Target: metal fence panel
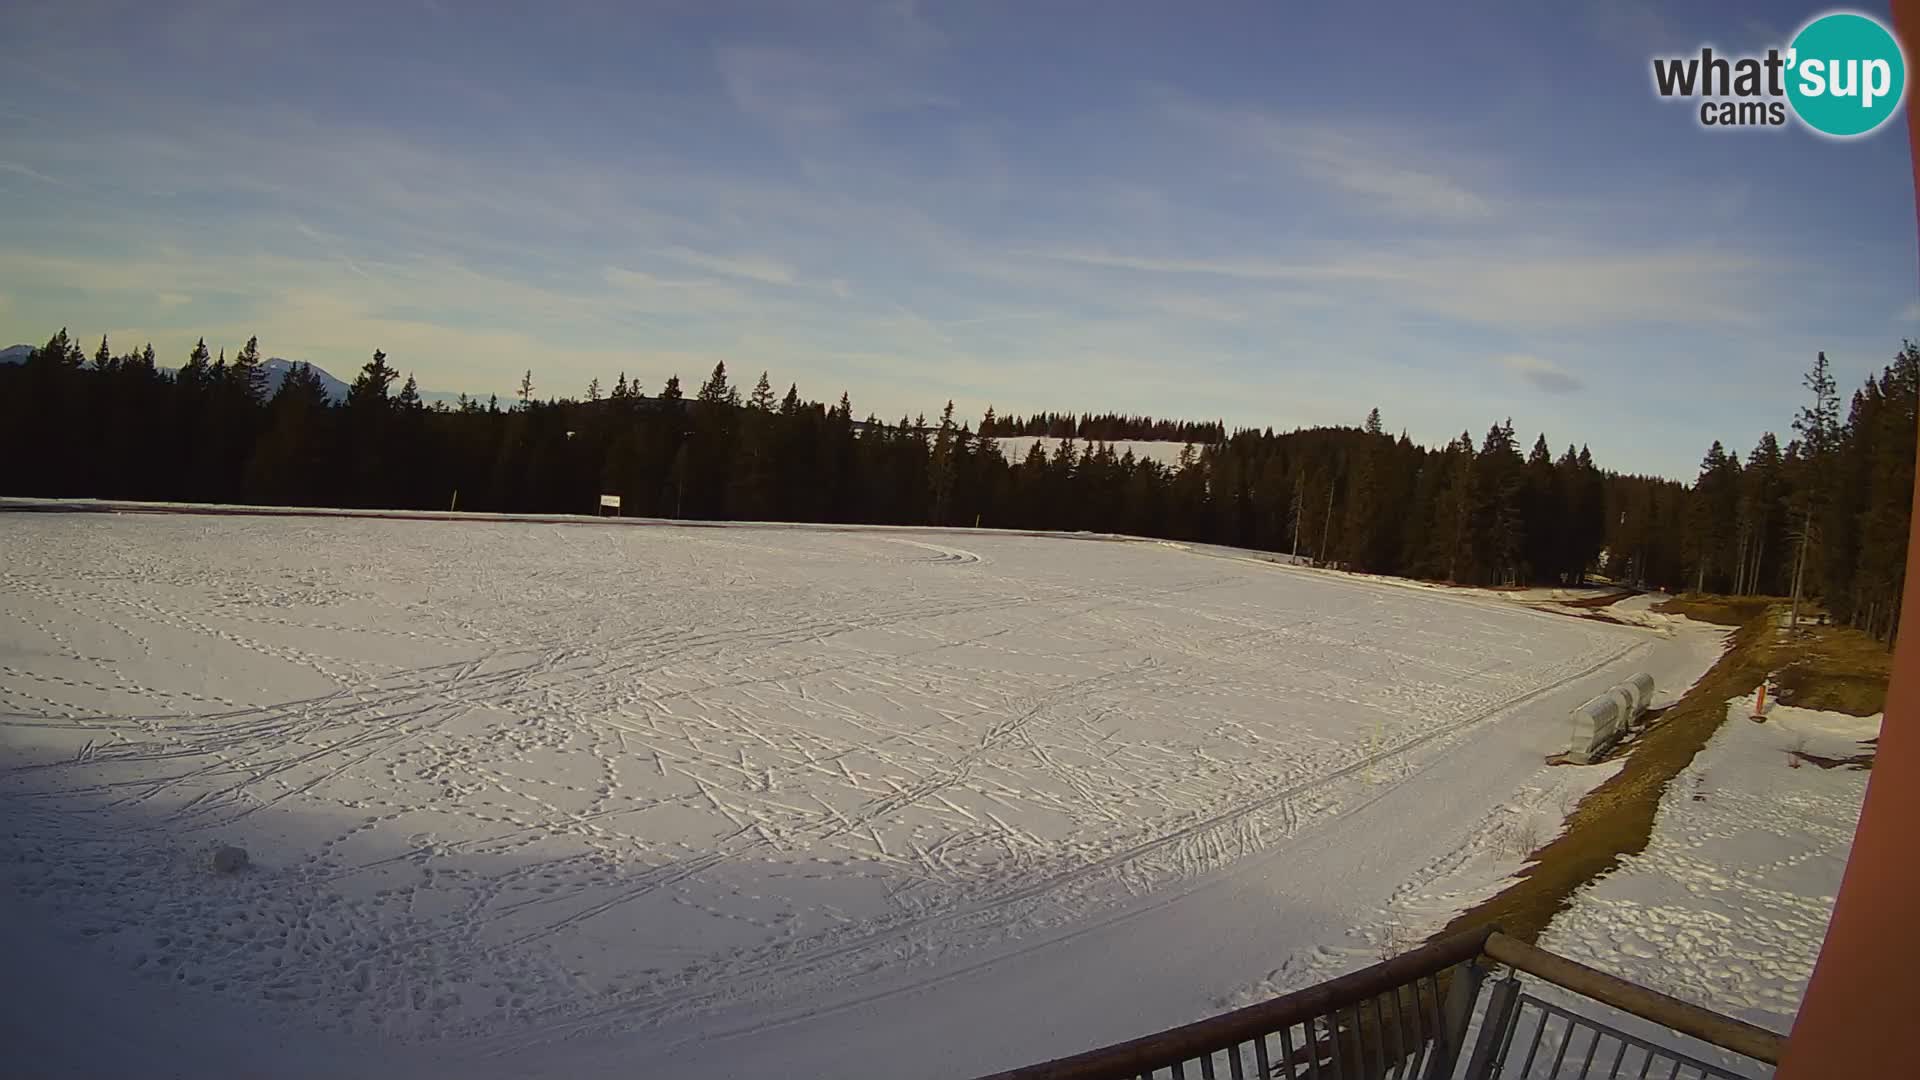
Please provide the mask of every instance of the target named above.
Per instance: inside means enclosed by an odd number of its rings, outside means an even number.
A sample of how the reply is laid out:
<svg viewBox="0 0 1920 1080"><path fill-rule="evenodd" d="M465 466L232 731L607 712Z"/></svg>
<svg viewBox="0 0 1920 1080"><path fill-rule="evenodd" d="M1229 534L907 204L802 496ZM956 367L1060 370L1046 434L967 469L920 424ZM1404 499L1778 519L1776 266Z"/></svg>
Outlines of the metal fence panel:
<svg viewBox="0 0 1920 1080"><path fill-rule="evenodd" d="M1668 1046L1662 1046L1523 991L1519 978L1510 975L1490 988L1488 1014L1463 1080L1616 1080L1621 1077L1654 1078L1661 1080L1744 1080L1748 1078Z"/></svg>

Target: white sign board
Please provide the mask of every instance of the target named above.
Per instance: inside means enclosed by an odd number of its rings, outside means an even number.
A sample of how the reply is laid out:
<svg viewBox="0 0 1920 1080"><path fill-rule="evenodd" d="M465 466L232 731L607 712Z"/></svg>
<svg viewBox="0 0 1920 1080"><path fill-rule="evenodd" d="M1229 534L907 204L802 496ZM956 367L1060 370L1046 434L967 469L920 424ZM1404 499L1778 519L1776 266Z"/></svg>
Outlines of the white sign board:
<svg viewBox="0 0 1920 1080"><path fill-rule="evenodd" d="M621 499L620 495L604 494L600 496L599 503L602 508L611 508L617 510L621 508Z"/></svg>

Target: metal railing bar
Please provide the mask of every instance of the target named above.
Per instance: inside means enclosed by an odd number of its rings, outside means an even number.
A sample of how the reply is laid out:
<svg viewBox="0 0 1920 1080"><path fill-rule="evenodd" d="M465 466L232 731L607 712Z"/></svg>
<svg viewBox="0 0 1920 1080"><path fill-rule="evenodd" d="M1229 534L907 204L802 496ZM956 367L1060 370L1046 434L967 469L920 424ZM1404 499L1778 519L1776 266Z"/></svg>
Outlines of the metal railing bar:
<svg viewBox="0 0 1920 1080"><path fill-rule="evenodd" d="M1593 1034L1591 1042L1581 1068L1580 1075L1583 1079L1589 1076L1593 1061L1598 1050L1603 1036L1603 1031L1596 1027L1592 1028Z"/></svg>
<svg viewBox="0 0 1920 1080"><path fill-rule="evenodd" d="M1209 1051L1200 1058L1202 1080L1216 1080L1214 1066L1214 1052Z"/></svg>
<svg viewBox="0 0 1920 1080"><path fill-rule="evenodd" d="M1500 1067L1505 1061L1511 1049L1525 1010L1525 1001L1516 999L1511 1005L1511 1011L1499 1020L1506 1024L1506 1029L1500 1040L1499 1051L1495 1054L1489 1075L1497 1075Z"/></svg>
<svg viewBox="0 0 1920 1080"><path fill-rule="evenodd" d="M1773 1032L1671 997L1531 946L1496 931L1487 938L1485 953L1493 959L1662 1026L1771 1065L1778 1065L1785 1047L1785 1038Z"/></svg>
<svg viewBox="0 0 1920 1080"><path fill-rule="evenodd" d="M1665 1059L1673 1059L1691 1067L1702 1070L1703 1076L1716 1071L1715 1067L1692 1056L1681 1050L1644 1040L1556 1004L1528 994L1523 994L1520 999L1529 1006L1565 1019L1571 1024L1599 1030L1616 1039Z"/></svg>
<svg viewBox="0 0 1920 1080"><path fill-rule="evenodd" d="M1242 1057L1242 1044L1237 1043L1228 1050L1228 1061L1231 1080L1245 1080Z"/></svg>
<svg viewBox="0 0 1920 1080"><path fill-rule="evenodd" d="M1549 1018L1546 1014L1542 1013L1527 1057L1520 1073L1523 1078L1531 1072L1531 1068L1546 1030ZM1524 1016L1525 1011L1524 1004L1519 1011L1519 1015ZM1504 1061L1504 1057L1500 1060Z"/></svg>
<svg viewBox="0 0 1920 1080"><path fill-rule="evenodd" d="M1259 1037L1254 1041L1256 1061L1260 1080L1273 1080L1270 1064L1266 1039L1264 1035ZM1286 1036L1284 1029L1282 1033L1283 1047ZM1288 1080L1292 1080L1290 1069Z"/></svg>
<svg viewBox="0 0 1920 1080"><path fill-rule="evenodd" d="M1548 1073L1549 1077L1557 1078L1560 1072L1560 1068L1573 1042L1577 1029L1576 1025L1569 1021L1565 1036L1561 1039L1558 1052Z"/></svg>
<svg viewBox="0 0 1920 1080"><path fill-rule="evenodd" d="M1622 1038L1616 1038L1620 1045L1612 1065L1608 1072L1608 1080L1617 1080L1618 1072L1624 1060L1629 1044Z"/></svg>

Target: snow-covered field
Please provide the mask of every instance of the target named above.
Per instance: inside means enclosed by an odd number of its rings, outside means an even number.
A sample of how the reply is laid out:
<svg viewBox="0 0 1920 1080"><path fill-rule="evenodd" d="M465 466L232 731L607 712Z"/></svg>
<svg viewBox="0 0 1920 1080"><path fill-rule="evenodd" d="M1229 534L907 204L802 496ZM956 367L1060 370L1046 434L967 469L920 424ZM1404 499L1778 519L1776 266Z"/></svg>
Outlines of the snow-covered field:
<svg viewBox="0 0 1920 1080"><path fill-rule="evenodd" d="M1765 723L1748 723L1752 701L1731 702L1729 720L1665 793L1648 848L1581 893L1543 937L1541 945L1766 1028L1788 1033L1820 949L1858 820L1869 774L1865 769L1821 766L1795 757L1794 750L1836 761L1856 757L1879 732L1881 719L1771 705Z"/></svg>
<svg viewBox="0 0 1920 1080"><path fill-rule="evenodd" d="M0 1031L31 1072L114 1075L161 1060L188 1073L479 1075L964 1075L1059 1055L1198 1017L1252 987L1279 989L1359 964L1494 886L1605 770L1547 769L1542 758L1565 745L1567 709L1633 670L1651 670L1668 698L1717 656L1720 634L1686 625L1651 631L1160 544L975 533L305 518L0 514L0 944L13 955ZM244 846L255 865L232 876L208 868L215 845Z"/></svg>
<svg viewBox="0 0 1920 1080"><path fill-rule="evenodd" d="M1169 467L1176 466L1186 444L1178 442L1133 440L1117 440L1108 443L1116 456L1123 456L1131 450L1137 460L1154 461ZM1048 437L1014 436L996 439L1002 454L1010 463L1024 461L1035 443L1040 443L1050 460L1057 454L1063 440ZM1084 453L1092 446L1100 445L1083 440L1074 440L1076 453ZM1197 443L1195 449L1196 455L1201 448Z"/></svg>

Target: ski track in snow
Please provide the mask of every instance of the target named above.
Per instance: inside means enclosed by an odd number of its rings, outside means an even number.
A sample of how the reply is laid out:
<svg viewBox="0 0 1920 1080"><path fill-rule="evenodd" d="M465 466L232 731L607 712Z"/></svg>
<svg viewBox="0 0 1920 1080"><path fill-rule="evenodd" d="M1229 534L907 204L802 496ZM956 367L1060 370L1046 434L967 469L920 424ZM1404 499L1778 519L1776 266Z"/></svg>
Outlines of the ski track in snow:
<svg viewBox="0 0 1920 1080"><path fill-rule="evenodd" d="M1645 647L1647 633L1464 598L1126 543L928 531L925 539L793 529L573 529L561 525L45 514L0 516L0 806L0 879L138 977L253 1003L343 1032L420 1039L485 1035L512 1045L595 1030L682 1024L718 1010L790 1008L904 969L935 975L987 950L1113 919L1288 840L1348 804L1347 781L1394 785L1415 776L1420 755L1461 730ZM257 865L244 875L212 876L204 860L217 844L246 846ZM1488 794L1490 816L1567 797L1541 788ZM1436 849L1436 873L1466 856Z"/></svg>

